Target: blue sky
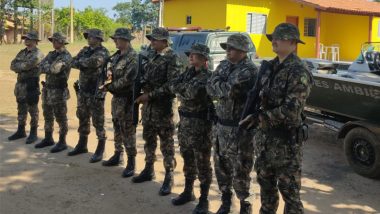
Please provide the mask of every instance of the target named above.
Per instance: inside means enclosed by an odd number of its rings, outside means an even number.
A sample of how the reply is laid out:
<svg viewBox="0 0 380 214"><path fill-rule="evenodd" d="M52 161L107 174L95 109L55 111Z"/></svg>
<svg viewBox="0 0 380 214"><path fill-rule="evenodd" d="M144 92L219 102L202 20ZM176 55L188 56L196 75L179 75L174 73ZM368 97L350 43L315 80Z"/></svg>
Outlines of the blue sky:
<svg viewBox="0 0 380 214"><path fill-rule="evenodd" d="M113 18L114 11L113 13L112 8L113 7L119 2L127 2L130 0L73 0L73 2L75 9L83 10L85 8L89 6L93 7L94 8L104 8L109 12L106 14L112 18ZM64 7L68 7L70 4L70 0L54 0L55 7L57 8Z"/></svg>

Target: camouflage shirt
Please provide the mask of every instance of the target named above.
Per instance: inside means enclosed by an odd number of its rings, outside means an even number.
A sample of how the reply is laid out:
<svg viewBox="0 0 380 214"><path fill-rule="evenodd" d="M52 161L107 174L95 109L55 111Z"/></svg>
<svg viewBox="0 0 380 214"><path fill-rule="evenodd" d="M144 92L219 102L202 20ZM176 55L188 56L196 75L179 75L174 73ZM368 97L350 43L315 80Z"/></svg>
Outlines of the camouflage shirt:
<svg viewBox="0 0 380 214"><path fill-rule="evenodd" d="M112 59L112 64L111 68L112 74L112 82L106 86L107 90L111 92L113 95L117 95L124 96L128 94L132 95L133 89L133 85L137 75L137 54L131 47L126 53L121 55L119 50Z"/></svg>
<svg viewBox="0 0 380 214"><path fill-rule="evenodd" d="M84 95L91 96L95 94L96 88L100 86L100 82L98 80L102 71L102 67L107 60L109 56L109 51L105 47L101 46L94 48L86 46L79 52L77 56L74 57L72 63L72 67L80 70L79 81L80 89L80 93Z"/></svg>
<svg viewBox="0 0 380 214"><path fill-rule="evenodd" d="M46 75L46 84L59 87L59 86L67 84L67 81L69 77L71 68L71 62L72 58L70 53L65 49L64 49L60 51L55 50L48 53L48 54L41 62L39 68L41 73L45 73Z"/></svg>
<svg viewBox="0 0 380 214"><path fill-rule="evenodd" d="M288 128L297 127L302 123L301 114L305 105L306 100L310 93L312 81L312 77L307 68L297 55L291 53L281 64L278 58L276 58L270 62L273 67L264 73L261 79L262 88L260 92L262 103L263 114L266 123L263 127L273 128L280 127L286 127Z"/></svg>
<svg viewBox="0 0 380 214"><path fill-rule="evenodd" d="M37 77L39 76L38 67L39 63L40 63L44 56L42 52L36 47L31 50L29 50L26 48L20 51L16 56L14 60L12 60L10 69L14 71L18 74L17 79L17 81L21 81L26 80L33 77Z"/></svg>
<svg viewBox="0 0 380 214"><path fill-rule="evenodd" d="M249 58L244 58L241 62L237 64L233 64L227 60L223 60L213 73L211 77L208 82L207 89L208 94L214 99L217 100L216 111L218 118L223 119L238 121L239 120L244 107L247 96L247 93L253 86L257 77L257 68L252 62Z"/></svg>
<svg viewBox="0 0 380 214"><path fill-rule="evenodd" d="M196 71L194 67L190 67L183 73L173 81L171 83L170 88L173 93L177 94L177 98L179 99L180 103L179 110L190 112L201 112L207 110L211 104L211 100L206 91L207 80L211 76L211 72L203 67L200 71Z"/></svg>
<svg viewBox="0 0 380 214"><path fill-rule="evenodd" d="M172 102L175 96L169 89L169 85L170 81L174 79L180 72L181 67L178 56L174 52L170 47L164 49L162 53L149 54L149 58L147 63L145 64L143 73L141 79L142 86L144 93L148 93L149 97L149 101L144 108L146 113L152 116L152 112L154 110L158 120L162 116L166 116L172 113Z"/></svg>

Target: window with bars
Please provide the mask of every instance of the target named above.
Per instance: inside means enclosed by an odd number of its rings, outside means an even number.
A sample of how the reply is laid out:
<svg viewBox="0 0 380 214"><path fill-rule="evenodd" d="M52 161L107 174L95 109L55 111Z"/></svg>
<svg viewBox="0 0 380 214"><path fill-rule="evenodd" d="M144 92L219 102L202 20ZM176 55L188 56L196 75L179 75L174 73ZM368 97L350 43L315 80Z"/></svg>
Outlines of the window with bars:
<svg viewBox="0 0 380 214"><path fill-rule="evenodd" d="M247 33L254 34L266 34L266 27L267 19L267 15L263 14L253 13L248 13L247 16Z"/></svg>
<svg viewBox="0 0 380 214"><path fill-rule="evenodd" d="M312 18L305 18L304 21L304 36L313 37L317 36L316 35L316 21L317 23L316 19Z"/></svg>

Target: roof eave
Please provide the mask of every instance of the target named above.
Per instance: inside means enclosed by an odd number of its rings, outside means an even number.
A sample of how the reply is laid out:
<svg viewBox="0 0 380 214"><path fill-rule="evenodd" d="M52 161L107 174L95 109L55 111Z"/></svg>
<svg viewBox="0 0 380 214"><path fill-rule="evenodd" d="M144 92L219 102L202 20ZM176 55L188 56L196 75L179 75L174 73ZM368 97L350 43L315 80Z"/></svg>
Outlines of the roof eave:
<svg viewBox="0 0 380 214"><path fill-rule="evenodd" d="M336 8L324 7L320 5L308 2L306 2L302 0L293 0L294 2L315 8L317 10L326 12L344 14L348 15L352 15L371 16L380 16L380 11L378 12L359 11L350 10L340 9Z"/></svg>

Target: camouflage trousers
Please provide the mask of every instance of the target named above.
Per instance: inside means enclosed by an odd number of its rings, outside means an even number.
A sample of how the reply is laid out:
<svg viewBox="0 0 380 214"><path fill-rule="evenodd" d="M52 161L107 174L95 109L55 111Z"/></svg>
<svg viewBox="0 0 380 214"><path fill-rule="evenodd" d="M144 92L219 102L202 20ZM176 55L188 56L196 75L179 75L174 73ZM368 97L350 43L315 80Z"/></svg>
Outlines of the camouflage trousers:
<svg viewBox="0 0 380 214"><path fill-rule="evenodd" d="M55 118L58 124L60 129L59 132L60 135L67 135L68 130L67 107L67 103L66 98L61 96L60 99L55 98L54 102L50 102L53 101L48 97L47 93L53 92L55 91L51 91L47 92L47 89L44 88L42 91L42 102L43 114L45 123L44 128L45 132L53 132L54 130L54 118Z"/></svg>
<svg viewBox="0 0 380 214"><path fill-rule="evenodd" d="M18 124L22 126L24 126L26 125L27 115L29 111L29 113L31 118L30 125L32 127L36 127L38 126L39 114L38 103L36 104L29 104L26 102L17 102L18 116Z"/></svg>
<svg viewBox="0 0 380 214"><path fill-rule="evenodd" d="M157 146L157 135L160 139L160 149L164 159L163 161L165 170L169 171L173 171L176 165L174 143L173 134L174 136L174 123L171 115L169 118L163 118L159 121L153 120L145 120L143 115L143 138L145 141L144 150L146 155L145 160L148 163L153 163L156 161L156 157L155 153Z"/></svg>
<svg viewBox="0 0 380 214"><path fill-rule="evenodd" d="M21 82L17 81L15 87L14 92L16 99L17 103L18 115L18 125L25 126L26 124L28 112L29 112L31 118L30 125L32 127L36 127L38 126L39 114L38 104L39 100L39 87L31 89L28 88L28 84L26 83Z"/></svg>
<svg viewBox="0 0 380 214"><path fill-rule="evenodd" d="M259 131L255 137L257 160L256 158L255 169L257 172L257 180L260 186L261 202L260 214L275 214L279 204L279 192L280 192L285 203L284 213L289 214L297 214L304 213L303 205L300 198L301 180L302 147L302 143L292 142L285 138L266 134L261 131Z"/></svg>
<svg viewBox="0 0 380 214"><path fill-rule="evenodd" d="M251 179L250 174L252 170L254 159L253 138L253 134L247 131L243 131L239 133L238 139L236 139L238 132L238 127L224 126L218 123L214 128L213 132L214 136L213 138L215 170L216 176L220 191L223 193L230 194L233 186L237 196L240 200L244 200L250 196L250 191L249 193Z"/></svg>
<svg viewBox="0 0 380 214"><path fill-rule="evenodd" d="M112 118L114 129L115 151L123 152L123 144L128 156L135 157L137 152L136 149L136 128L133 124L132 112L133 102L132 100L129 100L125 97L117 97L113 96L111 104L112 108Z"/></svg>
<svg viewBox="0 0 380 214"><path fill-rule="evenodd" d="M79 125L78 130L79 134L84 136L88 136L90 132L90 118L92 119L92 123L96 130L96 134L99 140L106 140L106 134L104 126L104 99L95 99L91 96L84 96L79 92L77 95L77 109L76 114L79 120Z"/></svg>
<svg viewBox="0 0 380 214"><path fill-rule="evenodd" d="M197 175L199 179L201 184L205 184L207 185L211 184L212 178L212 170L210 158L211 158L211 123L207 121L194 118L181 117L178 130L178 137L180 149L181 154L184 160L184 164L183 169L186 180L195 180Z"/></svg>

